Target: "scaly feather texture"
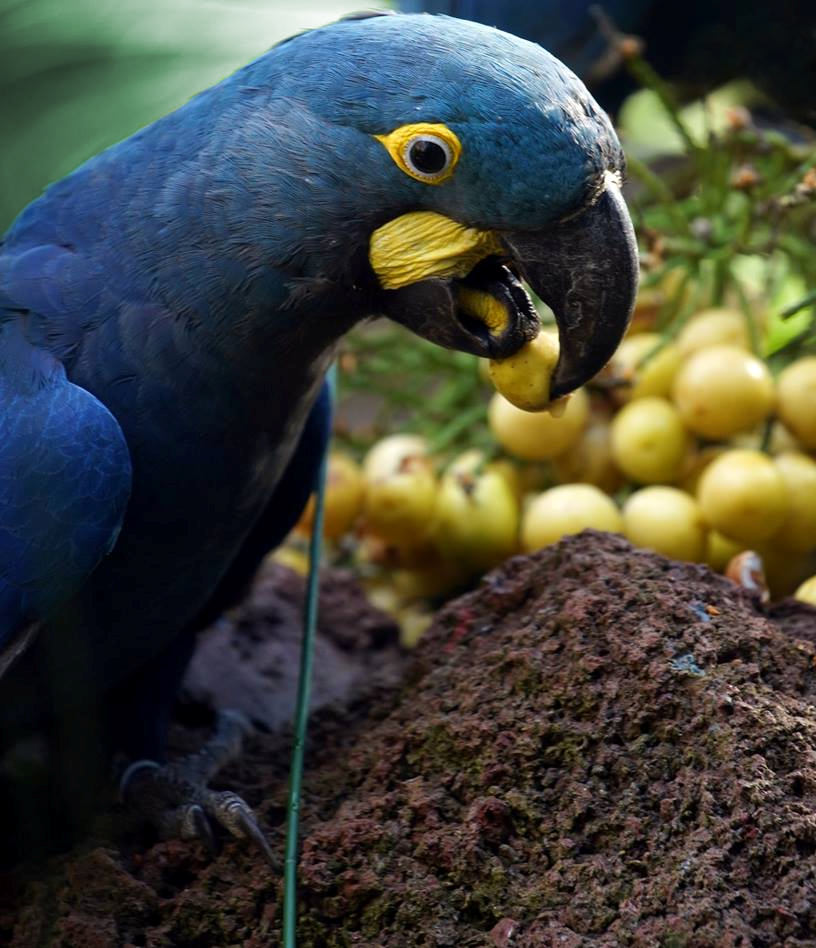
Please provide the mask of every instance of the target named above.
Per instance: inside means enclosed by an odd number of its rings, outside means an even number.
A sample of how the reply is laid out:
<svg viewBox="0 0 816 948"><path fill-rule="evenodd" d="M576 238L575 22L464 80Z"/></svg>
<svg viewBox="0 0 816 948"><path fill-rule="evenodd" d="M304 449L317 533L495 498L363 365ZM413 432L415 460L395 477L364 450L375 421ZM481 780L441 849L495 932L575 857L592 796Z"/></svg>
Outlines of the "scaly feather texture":
<svg viewBox="0 0 816 948"><path fill-rule="evenodd" d="M63 366L45 351L31 347L25 340L19 317L0 326L0 477L0 677L8 666L17 637L23 636L30 625L42 620L74 593L116 541L130 490L131 466L125 439L113 415L90 394L67 380Z"/></svg>
<svg viewBox="0 0 816 948"><path fill-rule="evenodd" d="M2 615L1 641L29 614L41 620L42 630L30 648L0 680L0 740L6 744L42 726L59 733L66 768L73 747L94 745L83 729L94 719L101 755L118 748L131 757L162 757L170 706L200 626L234 601L264 554L290 529L308 498L328 436L329 406L321 386L338 338L358 320L386 311L386 299L367 258L371 233L405 212L431 210L469 227L550 233L558 222L596 204L603 220L621 220L620 204L598 200L600 184L619 172L622 158L613 130L578 79L539 47L494 30L450 18L377 16L345 21L292 38L166 117L82 165L22 212L0 245L0 357L12 395L0 418L0 574L28 592ZM415 121L446 123L462 141L463 154L451 179L432 189L402 172L376 137ZM17 566L20 530L25 547L49 546L67 569L54 571L54 562ZM22 349L40 380L33 388L7 369ZM35 526L25 505L42 497ZM62 515L65 534L55 539L50 531ZM592 274L601 272L585 253L580 259ZM61 452L67 452L62 466L44 462Z"/></svg>

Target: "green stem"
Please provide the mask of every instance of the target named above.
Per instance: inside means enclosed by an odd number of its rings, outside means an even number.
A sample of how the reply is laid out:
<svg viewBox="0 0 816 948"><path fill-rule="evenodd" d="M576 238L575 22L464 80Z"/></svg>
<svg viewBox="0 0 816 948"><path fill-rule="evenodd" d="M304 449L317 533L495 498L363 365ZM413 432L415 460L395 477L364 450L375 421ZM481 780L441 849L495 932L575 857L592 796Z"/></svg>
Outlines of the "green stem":
<svg viewBox="0 0 816 948"><path fill-rule="evenodd" d="M764 453L769 455L771 454L770 445L775 421L775 417L771 414L766 420L763 427L763 431L759 450Z"/></svg>
<svg viewBox="0 0 816 948"><path fill-rule="evenodd" d="M780 318L784 320L789 318L808 306L816 304L816 290L813 290L801 299L785 308L780 314Z"/></svg>
<svg viewBox="0 0 816 948"><path fill-rule="evenodd" d="M315 511L309 547L309 570L307 584L294 729L294 741L292 753L287 811L287 824L284 871L283 933L283 948L296 948L297 920L297 881L298 835L305 748L308 721L315 636L318 612L319 574L322 545L323 521L328 453L326 449L320 467L317 484ZM336 370L333 365L328 374L330 388L333 394L336 386Z"/></svg>
<svg viewBox="0 0 816 948"><path fill-rule="evenodd" d="M486 406L481 402L464 411L439 431L429 444L429 454L434 455L442 453L461 434L478 421L484 417Z"/></svg>
<svg viewBox="0 0 816 948"><path fill-rule="evenodd" d="M742 284L738 279L733 279L734 288L739 298L749 335L749 341L751 350L754 354L761 355L762 345L759 332L749 298Z"/></svg>
<svg viewBox="0 0 816 948"><path fill-rule="evenodd" d="M655 92L676 130L686 146L688 153L698 158L703 149L694 141L688 129L679 114L679 106L670 88L651 67L646 60L639 56L634 56L626 60L627 69L639 84Z"/></svg>

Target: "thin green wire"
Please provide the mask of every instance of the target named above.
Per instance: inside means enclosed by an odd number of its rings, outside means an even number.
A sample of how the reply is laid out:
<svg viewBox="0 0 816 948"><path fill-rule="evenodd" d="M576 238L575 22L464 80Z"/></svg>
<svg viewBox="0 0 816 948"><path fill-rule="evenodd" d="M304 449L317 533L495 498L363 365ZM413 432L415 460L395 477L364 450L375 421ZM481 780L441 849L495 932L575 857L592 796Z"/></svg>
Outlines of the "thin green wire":
<svg viewBox="0 0 816 948"><path fill-rule="evenodd" d="M328 448L321 462L316 490L315 511L309 547L309 563L294 728L294 740L290 770L290 784L288 798L284 873L283 940L284 948L296 948L298 835L305 748L309 711L315 635L318 615L319 572L322 546L324 503L328 457ZM336 371L333 365L327 374L333 401L336 380Z"/></svg>

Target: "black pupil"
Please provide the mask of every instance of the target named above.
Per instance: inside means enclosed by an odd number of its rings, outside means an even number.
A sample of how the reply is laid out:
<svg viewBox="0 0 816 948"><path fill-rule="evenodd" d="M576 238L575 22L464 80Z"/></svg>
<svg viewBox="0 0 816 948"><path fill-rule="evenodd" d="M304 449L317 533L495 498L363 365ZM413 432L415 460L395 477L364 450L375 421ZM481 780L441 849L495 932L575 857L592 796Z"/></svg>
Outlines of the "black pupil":
<svg viewBox="0 0 816 948"><path fill-rule="evenodd" d="M428 140L418 140L411 145L409 153L412 164L419 171L426 174L436 174L443 170L447 162L447 153L438 143Z"/></svg>

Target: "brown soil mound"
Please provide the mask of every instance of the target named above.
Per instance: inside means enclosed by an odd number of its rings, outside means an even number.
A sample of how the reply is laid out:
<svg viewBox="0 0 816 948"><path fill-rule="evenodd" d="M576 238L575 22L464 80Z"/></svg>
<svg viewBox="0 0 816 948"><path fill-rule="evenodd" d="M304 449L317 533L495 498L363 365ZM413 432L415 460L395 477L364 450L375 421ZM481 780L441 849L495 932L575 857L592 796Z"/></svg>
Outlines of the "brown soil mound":
<svg viewBox="0 0 816 948"><path fill-rule="evenodd" d="M342 720L324 713L316 723L303 820L300 946L445 946L816 946L816 649L784 631L789 623L800 636L816 624L816 610L791 606L771 621L735 586L706 570L633 550L620 538L586 533L533 556L511 560L441 612L391 713L382 703ZM55 863L47 880L26 885L15 911L0 918L15 948L33 945L257 946L278 944L280 879L235 844L210 863L196 846L172 841L126 857L100 847ZM230 777L264 816L276 847L282 847L285 761L274 738L259 739Z"/></svg>

